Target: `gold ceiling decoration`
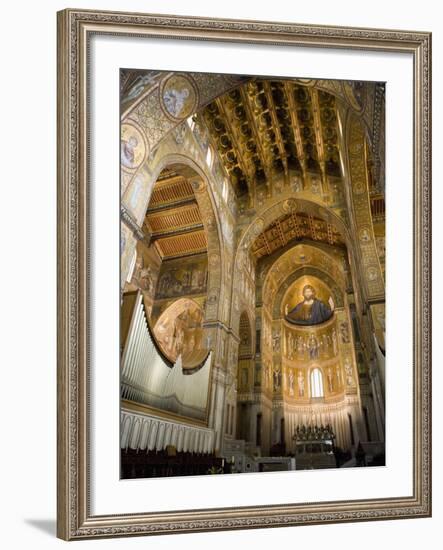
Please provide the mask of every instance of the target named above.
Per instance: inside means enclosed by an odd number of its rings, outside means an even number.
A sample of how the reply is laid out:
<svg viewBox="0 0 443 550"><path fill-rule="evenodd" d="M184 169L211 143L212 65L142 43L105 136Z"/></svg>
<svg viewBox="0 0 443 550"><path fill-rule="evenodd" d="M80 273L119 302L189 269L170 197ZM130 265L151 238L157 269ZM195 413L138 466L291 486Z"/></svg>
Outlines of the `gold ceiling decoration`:
<svg viewBox="0 0 443 550"><path fill-rule="evenodd" d="M149 205L149 211L164 206L169 206L175 202L182 202L185 200L193 199L194 195L192 186L186 178L173 172L164 170L160 175L153 190Z"/></svg>
<svg viewBox="0 0 443 550"><path fill-rule="evenodd" d="M277 250L282 248L292 241L308 239L306 240L318 241L333 245L340 245L344 246L344 241L340 233L334 225L314 216L301 212L291 211L270 224L257 238L254 242L251 249L253 255L257 260L263 257L271 254Z"/></svg>
<svg viewBox="0 0 443 550"><path fill-rule="evenodd" d="M182 228L187 228L202 224L200 212L197 203L191 203L179 207L164 209L157 212L149 212L146 218L146 221L148 228L153 235L161 234L173 231Z"/></svg>
<svg viewBox="0 0 443 550"><path fill-rule="evenodd" d="M274 179L283 177L287 182L292 172L304 176L308 173L320 174L324 179L328 176L341 177L336 99L333 95L313 87L308 87L289 81L279 81L254 79L217 98L203 110L203 117L205 121L238 197L248 194L252 197L253 191L261 186L268 189Z"/></svg>
<svg viewBox="0 0 443 550"><path fill-rule="evenodd" d="M144 223L145 230L160 256L166 259L200 253L207 250L207 240L200 211L195 198L192 186L186 178L170 170L164 170L160 175L154 187Z"/></svg>
<svg viewBox="0 0 443 550"><path fill-rule="evenodd" d="M187 234L174 236L170 237L162 238L154 243L162 258L168 257L170 258L205 252L207 249L207 243L204 230L199 231L192 231Z"/></svg>

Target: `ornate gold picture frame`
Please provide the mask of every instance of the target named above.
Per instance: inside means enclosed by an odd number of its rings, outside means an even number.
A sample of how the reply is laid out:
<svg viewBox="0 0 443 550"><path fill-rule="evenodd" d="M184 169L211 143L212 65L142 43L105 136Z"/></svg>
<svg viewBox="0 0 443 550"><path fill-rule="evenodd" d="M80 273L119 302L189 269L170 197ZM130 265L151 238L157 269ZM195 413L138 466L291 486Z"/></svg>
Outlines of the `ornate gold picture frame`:
<svg viewBox="0 0 443 550"><path fill-rule="evenodd" d="M67 540L89 538L254 528L390 519L430 517L431 511L431 177L431 34L424 32L305 25L271 22L224 20L160 15L74 10L58 12L58 371L57 375L58 421L57 521L58 537ZM94 212L91 196L90 134L91 126L91 40L97 35L132 39L175 39L216 43L317 48L321 51L341 49L357 52L361 51L409 54L413 59L413 177L413 232L409 245L413 253L413 294L405 300L412 305L413 329L410 335L413 350L412 395L412 494L408 496L246 506L230 506L176 510L97 515L92 512L90 443L93 436L91 422L92 337L91 326L95 321L92 313L90 273L91 269L90 242ZM174 108L167 105L163 113L173 129L182 121ZM135 234L141 229L123 207L120 216ZM149 153L146 146L142 151L128 157L128 163L141 164ZM190 100L186 108L191 113L195 106ZM191 89L195 105L198 89ZM165 79L160 88L173 85ZM135 127L127 131L141 133Z"/></svg>

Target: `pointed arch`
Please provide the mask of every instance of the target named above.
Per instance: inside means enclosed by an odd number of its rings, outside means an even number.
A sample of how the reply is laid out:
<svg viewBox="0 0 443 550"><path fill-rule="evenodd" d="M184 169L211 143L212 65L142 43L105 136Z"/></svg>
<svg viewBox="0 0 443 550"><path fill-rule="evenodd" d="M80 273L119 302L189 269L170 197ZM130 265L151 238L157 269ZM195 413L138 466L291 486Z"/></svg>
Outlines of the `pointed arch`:
<svg viewBox="0 0 443 550"><path fill-rule="evenodd" d="M324 397L324 390L323 375L321 369L318 367L314 367L310 372L309 378L310 384L310 397L315 399Z"/></svg>

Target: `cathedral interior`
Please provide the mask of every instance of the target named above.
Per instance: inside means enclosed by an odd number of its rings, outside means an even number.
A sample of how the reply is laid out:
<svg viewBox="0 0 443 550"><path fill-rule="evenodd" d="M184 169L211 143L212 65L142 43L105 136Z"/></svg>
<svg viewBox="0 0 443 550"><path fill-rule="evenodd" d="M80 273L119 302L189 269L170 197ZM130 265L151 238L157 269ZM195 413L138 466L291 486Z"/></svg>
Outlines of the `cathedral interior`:
<svg viewBox="0 0 443 550"><path fill-rule="evenodd" d="M384 150L385 88L383 83L173 72L122 70L120 75L121 99L121 320L121 478L128 478L385 465L385 459L385 235Z"/></svg>

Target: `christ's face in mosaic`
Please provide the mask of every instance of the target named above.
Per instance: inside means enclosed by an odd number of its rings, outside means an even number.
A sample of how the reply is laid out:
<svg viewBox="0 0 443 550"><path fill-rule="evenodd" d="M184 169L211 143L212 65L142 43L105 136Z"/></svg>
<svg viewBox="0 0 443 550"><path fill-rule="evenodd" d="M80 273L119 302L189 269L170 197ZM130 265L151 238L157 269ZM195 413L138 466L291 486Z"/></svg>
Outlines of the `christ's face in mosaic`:
<svg viewBox="0 0 443 550"><path fill-rule="evenodd" d="M309 301L315 297L315 291L313 287L309 285L306 285L303 290L303 294L305 301Z"/></svg>

